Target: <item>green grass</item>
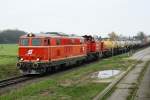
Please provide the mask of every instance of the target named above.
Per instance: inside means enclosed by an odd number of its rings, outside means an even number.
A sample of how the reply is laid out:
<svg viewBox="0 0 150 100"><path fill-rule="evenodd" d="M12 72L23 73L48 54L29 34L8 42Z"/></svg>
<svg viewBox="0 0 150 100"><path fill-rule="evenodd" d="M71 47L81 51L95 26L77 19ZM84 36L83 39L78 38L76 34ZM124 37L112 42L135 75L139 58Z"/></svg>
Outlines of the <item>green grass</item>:
<svg viewBox="0 0 150 100"><path fill-rule="evenodd" d="M16 44L0 44L0 79L3 79L14 75L18 75L19 73L19 72L16 67L17 57L17 49L18 49Z"/></svg>
<svg viewBox="0 0 150 100"><path fill-rule="evenodd" d="M101 70L110 69L118 69L123 70L127 69L130 65L136 63L136 61L125 59L129 57L125 54L123 55L121 55L110 58L104 59L93 64L86 65L79 68L77 68L63 72L50 76L46 79L39 82L34 83L25 85L25 86L15 90L13 90L0 96L0 100L16 100L14 99L21 100L65 100L90 100L105 88L110 83L95 83L90 77L91 73Z"/></svg>
<svg viewBox="0 0 150 100"><path fill-rule="evenodd" d="M0 55L5 55L16 56L17 55L18 45L16 44L0 44Z"/></svg>

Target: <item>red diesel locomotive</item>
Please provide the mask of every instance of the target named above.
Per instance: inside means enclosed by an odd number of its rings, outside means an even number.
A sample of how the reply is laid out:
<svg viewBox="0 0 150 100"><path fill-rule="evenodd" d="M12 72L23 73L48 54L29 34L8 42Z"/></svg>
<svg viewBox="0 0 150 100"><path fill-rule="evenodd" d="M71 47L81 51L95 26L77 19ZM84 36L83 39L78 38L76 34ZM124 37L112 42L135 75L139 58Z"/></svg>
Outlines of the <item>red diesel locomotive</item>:
<svg viewBox="0 0 150 100"><path fill-rule="evenodd" d="M19 42L19 49L18 53L19 57L19 62L18 60L17 66L23 74L39 74L51 71L61 67L67 66L74 63L81 63L81 62L101 57L102 53L102 43L98 41L96 41L90 36L77 37L73 36L62 35L61 33L55 32L46 32L48 33L40 34L33 34L31 33L20 37Z"/></svg>

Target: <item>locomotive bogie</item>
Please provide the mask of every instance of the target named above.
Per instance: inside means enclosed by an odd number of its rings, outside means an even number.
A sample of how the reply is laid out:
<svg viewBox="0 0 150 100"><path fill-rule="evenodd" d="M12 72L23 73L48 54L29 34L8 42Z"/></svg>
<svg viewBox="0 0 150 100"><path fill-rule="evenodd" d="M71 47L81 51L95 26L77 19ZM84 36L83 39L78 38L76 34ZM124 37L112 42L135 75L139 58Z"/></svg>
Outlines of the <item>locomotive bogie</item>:
<svg viewBox="0 0 150 100"><path fill-rule="evenodd" d="M86 58L86 56L82 56L82 57L73 58L56 61L46 62L19 62L17 63L17 67L20 69L21 73L26 74L40 74L53 71L59 69L61 69L61 67L68 67L68 66L83 62Z"/></svg>

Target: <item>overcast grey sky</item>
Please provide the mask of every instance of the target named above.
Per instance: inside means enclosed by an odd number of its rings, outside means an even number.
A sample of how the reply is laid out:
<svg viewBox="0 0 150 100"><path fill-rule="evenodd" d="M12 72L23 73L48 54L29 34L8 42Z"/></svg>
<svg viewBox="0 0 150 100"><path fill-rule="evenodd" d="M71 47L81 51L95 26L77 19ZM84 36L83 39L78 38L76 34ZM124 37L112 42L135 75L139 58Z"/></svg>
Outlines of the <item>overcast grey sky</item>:
<svg viewBox="0 0 150 100"><path fill-rule="evenodd" d="M7 29L20 29L29 32L41 32L54 31L72 33L82 34L91 33L91 34L96 33L98 34L102 32L103 33L111 32L112 31L119 32L119 34L128 35L130 35L138 32L139 31L143 31L146 33L150 34L150 0L0 0L0 30Z"/></svg>

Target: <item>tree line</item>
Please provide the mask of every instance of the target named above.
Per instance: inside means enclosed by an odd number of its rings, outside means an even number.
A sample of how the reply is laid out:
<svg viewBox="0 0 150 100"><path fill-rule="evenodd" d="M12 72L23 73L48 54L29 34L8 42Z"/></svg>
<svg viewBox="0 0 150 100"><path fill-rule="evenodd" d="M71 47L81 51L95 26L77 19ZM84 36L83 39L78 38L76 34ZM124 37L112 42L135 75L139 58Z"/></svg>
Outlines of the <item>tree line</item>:
<svg viewBox="0 0 150 100"><path fill-rule="evenodd" d="M21 35L25 35L27 33L21 30L11 30L9 29L7 30L0 31L0 44L11 44L18 43L19 38Z"/></svg>
<svg viewBox="0 0 150 100"><path fill-rule="evenodd" d="M27 32L20 30L12 30L8 29L6 30L0 31L0 44L9 44L18 43L18 40L21 35L25 35ZM118 33L112 32L108 34L109 38L113 40L125 39L126 40L130 38L126 37L120 35L120 36L116 34ZM144 32L138 32L137 35L132 37L133 40L133 38L139 40L144 41L147 36L146 35Z"/></svg>
<svg viewBox="0 0 150 100"><path fill-rule="evenodd" d="M132 39L137 40L143 41L142 42L146 40L148 36L143 32L141 31L142 32L138 32L135 36L129 37L120 35L116 35L118 34L114 32L109 33L108 35L110 39L115 40L134 40Z"/></svg>

